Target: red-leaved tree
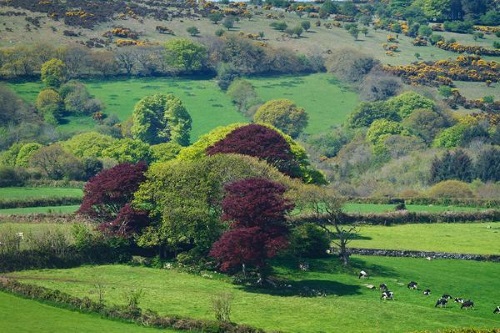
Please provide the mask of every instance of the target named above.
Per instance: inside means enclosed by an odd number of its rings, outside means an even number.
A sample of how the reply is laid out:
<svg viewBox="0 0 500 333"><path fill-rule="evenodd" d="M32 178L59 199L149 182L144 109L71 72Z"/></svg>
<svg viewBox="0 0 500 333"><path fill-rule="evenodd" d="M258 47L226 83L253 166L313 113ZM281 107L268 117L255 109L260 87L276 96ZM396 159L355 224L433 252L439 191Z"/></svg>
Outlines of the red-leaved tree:
<svg viewBox="0 0 500 333"><path fill-rule="evenodd" d="M229 230L223 234L219 240L212 245L210 255L220 261L220 267L223 272L241 266L244 274L246 265L255 266L263 279L268 259L274 256L288 245L289 228L286 224L286 214L295 206L284 197L285 187L278 183L262 178L250 178L231 183L225 186L226 195L222 202L223 215L222 219L230 223Z"/></svg>
<svg viewBox="0 0 500 333"><path fill-rule="evenodd" d="M231 132L223 139L208 148L205 152L209 155L213 155L219 153L234 153L256 157L267 162L275 167L280 171L292 177L299 177L299 165L295 159L288 142L277 132L265 126L257 124L250 124L238 128Z"/></svg>
<svg viewBox="0 0 500 333"><path fill-rule="evenodd" d="M126 237L138 231L148 224L147 215L145 212L135 210L130 205L134 194L137 190L139 186L145 179L144 173L147 169L147 164L140 162L136 164L124 163L102 171L87 182L84 189L84 197L81 205L77 213L88 217L97 221L101 222L100 229L106 233Z"/></svg>

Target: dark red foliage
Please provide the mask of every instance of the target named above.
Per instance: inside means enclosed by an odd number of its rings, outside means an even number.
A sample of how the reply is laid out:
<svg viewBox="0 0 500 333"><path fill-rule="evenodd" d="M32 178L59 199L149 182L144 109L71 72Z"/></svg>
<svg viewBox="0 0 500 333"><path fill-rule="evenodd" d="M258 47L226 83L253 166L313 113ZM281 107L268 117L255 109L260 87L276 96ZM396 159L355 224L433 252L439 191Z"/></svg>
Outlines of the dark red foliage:
<svg viewBox="0 0 500 333"><path fill-rule="evenodd" d="M250 124L236 129L230 133L223 139L219 141L212 146L206 149L206 154L211 155L219 153L234 153L256 157L274 166L280 171L292 177L299 177L299 167L296 161L289 145L285 139L277 132L265 126L254 124Z"/></svg>
<svg viewBox="0 0 500 333"><path fill-rule="evenodd" d="M130 203L141 182L145 180L144 174L147 169L147 165L142 162L136 164L126 163L120 164L112 168L104 170L88 181L84 189L84 196L83 201L78 213L103 222L110 222L116 219L119 212L127 203Z"/></svg>
<svg viewBox="0 0 500 333"><path fill-rule="evenodd" d="M280 250L285 248L288 244L287 238L289 230L285 222L285 214L295 207L283 197L285 190L284 186L266 179L258 178L251 178L228 184L225 188L227 194L222 203L223 213L222 219L231 222L229 231L223 234L219 240L213 244L210 255L220 260L221 264L221 270L225 271L243 264L256 266L258 268L264 267L267 259L273 257Z"/></svg>
<svg viewBox="0 0 500 333"><path fill-rule="evenodd" d="M111 222L104 222L99 225L99 229L105 234L110 235L123 237L127 238L133 235L138 233L141 229L149 225L149 218L148 213L144 211L136 210L128 203L120 209L120 210L115 220Z"/></svg>

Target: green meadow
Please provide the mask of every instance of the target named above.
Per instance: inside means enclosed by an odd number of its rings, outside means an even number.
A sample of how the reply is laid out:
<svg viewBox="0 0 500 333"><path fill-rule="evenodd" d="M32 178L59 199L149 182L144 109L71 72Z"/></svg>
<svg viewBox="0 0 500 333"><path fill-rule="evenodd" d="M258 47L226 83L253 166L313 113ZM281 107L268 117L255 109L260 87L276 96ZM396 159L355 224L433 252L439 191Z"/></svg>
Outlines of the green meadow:
<svg viewBox="0 0 500 333"><path fill-rule="evenodd" d="M53 333L58 332L113 333L160 332L156 329L143 327L129 323L108 320L100 317L94 314L85 314L72 311L66 309L56 308L50 305L18 297L0 291L0 332L7 333ZM162 332L176 332L172 330L162 330Z"/></svg>
<svg viewBox="0 0 500 333"><path fill-rule="evenodd" d="M133 78L125 80L95 80L85 81L86 86L91 94L96 98L102 101L105 107L104 112L108 115L116 115L122 121L128 119L131 115L135 105L143 97L157 93L171 93L180 98L185 105L193 120L193 125L191 136L192 141L216 127L238 122L245 122L249 121L242 114L238 112L228 96L219 88L214 80L203 79L161 78ZM341 84L329 74L312 74L314 75L292 77L286 76L248 79L256 88L259 98L263 101L280 98L288 98L307 111L310 117L309 124L305 132L311 134L327 130L343 122L358 102L357 94ZM64 123L58 127L61 132L78 132L92 130L97 124L89 117L67 117ZM9 85L25 100L34 104L38 94L43 87L40 82L9 83Z"/></svg>
<svg viewBox="0 0 500 333"><path fill-rule="evenodd" d="M382 226L364 225L360 226L358 237L347 246L365 248L409 250L434 251L457 253L480 254L491 254L500 255L500 222L487 222L485 223L457 223L453 224L445 223L423 224L411 224L387 226Z"/></svg>
<svg viewBox="0 0 500 333"><path fill-rule="evenodd" d="M379 213L394 212L396 205L392 204L386 204L346 203L343 207L344 211L351 213ZM459 206L449 205L451 206L429 205L415 205L407 204L406 209L411 212L422 212L437 213L449 211L479 211L486 210L486 208Z"/></svg>
<svg viewBox="0 0 500 333"><path fill-rule="evenodd" d="M206 272L200 275L187 274L174 269L166 270L119 265L89 266L70 269L24 271L6 274L21 281L60 290L77 296L97 299L96 283L104 287L104 301L110 304L125 304L126 294L142 290L143 296L139 302L139 307L152 309L164 315L177 315L208 319L215 318L210 303L214 296L228 292L233 296L231 317L232 321L251 325L269 330L280 330L284 332L404 332L459 327L491 328L500 326L500 317L491 314L497 303L498 264L481 262L453 260L440 260L428 261L424 259L352 256L353 268L348 271L339 266L336 258L310 261L310 271L300 271L295 263L283 262L275 264L277 274L285 280L285 286L268 289L258 289L232 284L216 273ZM475 303L475 310L461 310L459 305L451 303L447 308L434 308L436 299L445 293L457 297L471 298ZM378 285L385 282L395 295L394 301L381 301L379 292L368 288L367 284ZM307 288L327 293L325 297L304 297L299 294ZM405 285L410 281L417 281L421 290L409 290ZM370 273L370 279L358 279L357 272L363 269ZM428 288L432 290L432 296L424 296L421 291Z"/></svg>
<svg viewBox="0 0 500 333"><path fill-rule="evenodd" d="M0 189L0 199L18 199L37 198L60 197L74 197L83 198L83 190L78 188L56 187L5 187Z"/></svg>
<svg viewBox="0 0 500 333"><path fill-rule="evenodd" d="M70 205L68 206L52 206L32 207L14 208L4 209L0 209L0 215L15 215L38 214L68 214L76 212L80 206L78 205Z"/></svg>

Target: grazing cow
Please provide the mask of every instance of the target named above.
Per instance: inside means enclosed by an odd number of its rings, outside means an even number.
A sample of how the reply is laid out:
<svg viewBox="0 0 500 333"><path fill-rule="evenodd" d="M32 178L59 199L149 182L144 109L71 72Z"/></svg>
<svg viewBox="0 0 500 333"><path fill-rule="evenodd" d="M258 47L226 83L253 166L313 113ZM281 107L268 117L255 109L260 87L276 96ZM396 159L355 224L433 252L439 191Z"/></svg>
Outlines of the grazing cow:
<svg viewBox="0 0 500 333"><path fill-rule="evenodd" d="M466 301L462 298L454 298L454 301L457 303L461 303L462 304Z"/></svg>
<svg viewBox="0 0 500 333"><path fill-rule="evenodd" d="M379 286L380 291L387 291L388 289L387 285L385 283L381 283Z"/></svg>
<svg viewBox="0 0 500 333"><path fill-rule="evenodd" d="M445 298L442 298L438 299L435 305L435 307L439 307L438 306L442 307L446 307L446 305L448 302L449 301Z"/></svg>
<svg viewBox="0 0 500 333"><path fill-rule="evenodd" d="M474 302L470 300L466 300L468 301L464 301L461 306L461 309L469 309L474 308Z"/></svg>
<svg viewBox="0 0 500 333"><path fill-rule="evenodd" d="M429 289L425 289L423 292L423 294L428 296L429 295L431 294L431 290Z"/></svg>
<svg viewBox="0 0 500 333"><path fill-rule="evenodd" d="M368 278L368 274L363 270L361 270L359 274L358 279L363 278Z"/></svg>
<svg viewBox="0 0 500 333"><path fill-rule="evenodd" d="M447 294L444 294L440 297L447 300L449 300L453 298L451 295Z"/></svg>
<svg viewBox="0 0 500 333"><path fill-rule="evenodd" d="M414 289L414 290L418 289L418 284L416 282L412 281L410 282L409 282L407 286L409 290L410 289Z"/></svg>
<svg viewBox="0 0 500 333"><path fill-rule="evenodd" d="M498 306L494 309L493 314L500 314L500 306Z"/></svg>
<svg viewBox="0 0 500 333"><path fill-rule="evenodd" d="M382 291L381 299L388 300L393 300L394 298L394 293L391 291L387 290L383 292Z"/></svg>

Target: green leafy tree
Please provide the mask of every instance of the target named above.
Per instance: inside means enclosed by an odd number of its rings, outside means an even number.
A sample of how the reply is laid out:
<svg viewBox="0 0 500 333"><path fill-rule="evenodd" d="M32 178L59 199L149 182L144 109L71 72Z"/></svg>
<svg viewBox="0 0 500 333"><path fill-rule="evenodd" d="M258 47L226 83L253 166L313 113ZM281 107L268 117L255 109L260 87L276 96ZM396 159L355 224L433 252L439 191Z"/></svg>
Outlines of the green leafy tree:
<svg viewBox="0 0 500 333"><path fill-rule="evenodd" d="M131 130L133 137L153 145L164 142L174 142L184 146L188 145L190 140L190 132L192 125L192 121L191 117L179 99L173 95L155 94L141 99L136 105L132 116L133 120L133 124Z"/></svg>
<svg viewBox="0 0 500 333"><path fill-rule="evenodd" d="M111 147L118 140L110 136L95 132L84 132L86 133L78 134L65 141L61 143L64 148L76 156L80 158L103 158L103 151Z"/></svg>
<svg viewBox="0 0 500 333"><path fill-rule="evenodd" d="M169 142L165 143L162 143L150 146L152 156L152 160L156 162L164 162L175 159L183 147L179 144L174 142Z"/></svg>
<svg viewBox="0 0 500 333"><path fill-rule="evenodd" d="M254 116L254 121L257 122L270 124L279 129L293 138L295 138L304 130L308 123L308 116L306 112L303 108L297 107L295 103L287 99L279 99L268 101L258 108Z"/></svg>
<svg viewBox="0 0 500 333"><path fill-rule="evenodd" d="M41 78L43 83L48 87L52 87L57 88L65 81L66 77L66 67L63 61L59 59L53 58L43 64L41 68Z"/></svg>
<svg viewBox="0 0 500 333"><path fill-rule="evenodd" d="M432 145L435 147L450 148L458 147L462 144L465 132L467 131L468 125L461 123L459 123L443 130L438 134L434 140Z"/></svg>
<svg viewBox="0 0 500 333"><path fill-rule="evenodd" d="M482 150L479 154L475 166L475 171L476 177L480 179L484 182L492 181L496 182L500 181L500 149L492 147Z"/></svg>
<svg viewBox="0 0 500 333"><path fill-rule="evenodd" d="M235 79L230 85L227 90L227 94L231 99L233 103L237 106L239 111L249 116L252 113L250 109L253 106L260 103L260 101L257 96L255 89L252 84L248 81L243 79Z"/></svg>
<svg viewBox="0 0 500 333"><path fill-rule="evenodd" d="M387 136L392 135L405 134L409 134L400 123L393 121L385 119L376 119L370 126L366 134L366 137L368 141L375 145L381 143Z"/></svg>
<svg viewBox="0 0 500 333"><path fill-rule="evenodd" d="M349 114L347 121L347 125L352 128L356 128L367 127L371 125L375 120L380 119L385 119L395 121L399 121L400 119L399 115L394 111L386 107L384 102L362 102L356 107L354 111Z"/></svg>
<svg viewBox="0 0 500 333"><path fill-rule="evenodd" d="M220 12L215 12L208 15L209 20L213 23L216 24L224 18L224 14Z"/></svg>
<svg viewBox="0 0 500 333"><path fill-rule="evenodd" d="M433 101L417 93L410 91L408 91L401 94L390 99L386 103L386 107L392 111L397 112L402 119L403 119L410 115L414 110L419 109L432 109L435 105Z"/></svg>
<svg viewBox="0 0 500 333"><path fill-rule="evenodd" d="M225 228L220 219L221 210L220 204L224 195L224 185L237 180L253 177L263 177L279 181L286 182L286 178L276 170L256 158L240 155L217 154L209 157L204 157L194 160L176 160L163 163L156 163L151 166L147 174L147 179L135 195L134 206L150 211L153 224L141 236L139 242L142 246L153 246L158 247L162 256L169 254L189 251L193 254L206 255L210 247L220 236Z"/></svg>
<svg viewBox="0 0 500 333"><path fill-rule="evenodd" d="M299 25L295 26L292 30L293 34L295 34L297 37L298 38L301 36L304 30L301 25Z"/></svg>
<svg viewBox="0 0 500 333"><path fill-rule="evenodd" d="M355 39L353 40L358 40L359 33L360 31L358 27L356 26L351 26L348 31L350 35Z"/></svg>
<svg viewBox="0 0 500 333"><path fill-rule="evenodd" d="M310 21L301 21L300 26L301 24L301 26L304 30L305 31L307 32L311 27L311 25Z"/></svg>
<svg viewBox="0 0 500 333"><path fill-rule="evenodd" d="M446 151L444 155L440 158L436 157L432 162L430 172L430 181L433 183L437 183L441 181L453 179L468 182L472 181L474 169L471 159L463 150L459 149L453 152Z"/></svg>
<svg viewBox="0 0 500 333"><path fill-rule="evenodd" d="M119 163L137 163L141 161L149 162L151 159L151 155L150 148L149 144L137 139L124 138L114 141L110 147L102 151L102 157L107 157L115 160Z"/></svg>
<svg viewBox="0 0 500 333"><path fill-rule="evenodd" d="M473 198L474 195L470 188L468 184L458 180L445 180L434 185L429 189L427 193L429 197L437 199L460 198Z"/></svg>
<svg viewBox="0 0 500 333"><path fill-rule="evenodd" d="M192 27L189 27L185 30L192 36L197 36L200 32L200 30L196 27L194 26L190 26Z"/></svg>
<svg viewBox="0 0 500 333"><path fill-rule="evenodd" d="M190 72L197 71L202 69L207 56L207 51L205 47L188 39L180 38L168 40L165 45L166 55L166 63L175 70L178 71Z"/></svg>
<svg viewBox="0 0 500 333"><path fill-rule="evenodd" d="M57 91L51 88L48 88L41 91L38 95L36 100L35 105L37 109L43 116L46 122L51 123L49 124L57 125L62 117L63 109L63 101L61 97Z"/></svg>
<svg viewBox="0 0 500 333"><path fill-rule="evenodd" d="M228 30L232 29L234 26L234 19L230 17L227 17L222 21L222 25Z"/></svg>
<svg viewBox="0 0 500 333"><path fill-rule="evenodd" d="M451 86L443 85L438 88L438 93L446 99L448 99L453 94Z"/></svg>
<svg viewBox="0 0 500 333"><path fill-rule="evenodd" d="M23 144L18 153L16 159L15 165L21 167L28 167L29 165L29 161L31 157L36 151L42 147L43 147L41 144L37 143L26 143L28 144Z"/></svg>
<svg viewBox="0 0 500 333"><path fill-rule="evenodd" d="M403 121L403 125L407 128L410 128L412 133L420 137L427 145L431 144L438 133L445 128L451 126L452 122L450 118L445 114L439 113L430 109L417 109L409 116Z"/></svg>

